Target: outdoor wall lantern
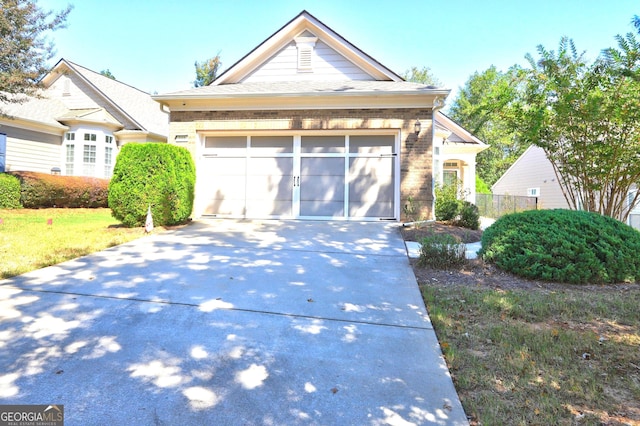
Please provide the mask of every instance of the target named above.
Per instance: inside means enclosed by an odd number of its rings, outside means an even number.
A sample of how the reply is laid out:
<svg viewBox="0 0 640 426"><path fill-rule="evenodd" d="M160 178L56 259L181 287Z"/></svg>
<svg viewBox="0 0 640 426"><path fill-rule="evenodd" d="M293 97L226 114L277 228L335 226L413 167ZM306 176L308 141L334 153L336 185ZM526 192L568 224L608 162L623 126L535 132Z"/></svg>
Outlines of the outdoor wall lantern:
<svg viewBox="0 0 640 426"><path fill-rule="evenodd" d="M421 124L419 120L420 119L417 119L414 125L414 131L416 136L418 136L421 130Z"/></svg>

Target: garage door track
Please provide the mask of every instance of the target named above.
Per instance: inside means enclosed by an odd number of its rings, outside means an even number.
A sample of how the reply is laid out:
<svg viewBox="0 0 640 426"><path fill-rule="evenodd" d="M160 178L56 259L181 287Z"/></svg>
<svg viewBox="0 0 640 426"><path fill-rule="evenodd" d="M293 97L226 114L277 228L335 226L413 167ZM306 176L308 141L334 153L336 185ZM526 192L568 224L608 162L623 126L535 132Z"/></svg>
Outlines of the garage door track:
<svg viewBox="0 0 640 426"><path fill-rule="evenodd" d="M0 282L0 404L63 404L66 425L122 424L193 425L295 425L468 424L420 296L397 225L383 223L202 220L180 229L148 236L128 244Z"/></svg>

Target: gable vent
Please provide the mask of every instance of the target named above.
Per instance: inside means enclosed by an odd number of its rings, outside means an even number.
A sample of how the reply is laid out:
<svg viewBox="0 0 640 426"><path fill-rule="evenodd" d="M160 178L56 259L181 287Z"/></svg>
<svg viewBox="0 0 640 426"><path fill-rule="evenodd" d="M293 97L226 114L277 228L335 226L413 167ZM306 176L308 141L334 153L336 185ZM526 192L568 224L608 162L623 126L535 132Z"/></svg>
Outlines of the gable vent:
<svg viewBox="0 0 640 426"><path fill-rule="evenodd" d="M297 49L297 67L299 72L313 72L313 65L312 61L313 55L313 51L318 37L313 36L309 33L305 32L304 36L300 36L295 38L296 45Z"/></svg>
<svg viewBox="0 0 640 426"><path fill-rule="evenodd" d="M298 46L298 70L305 70L312 71L312 49L307 46Z"/></svg>

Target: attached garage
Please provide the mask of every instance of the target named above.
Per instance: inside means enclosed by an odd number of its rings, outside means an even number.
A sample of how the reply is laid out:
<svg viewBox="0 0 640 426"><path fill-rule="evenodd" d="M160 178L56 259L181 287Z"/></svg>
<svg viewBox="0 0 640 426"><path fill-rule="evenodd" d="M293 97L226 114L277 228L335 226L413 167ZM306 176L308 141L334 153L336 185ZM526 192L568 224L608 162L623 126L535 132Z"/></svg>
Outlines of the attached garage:
<svg viewBox="0 0 640 426"><path fill-rule="evenodd" d="M240 136L229 134L201 135L198 159L197 196L198 204L196 208L202 216L245 218L278 218L364 220L399 219L399 171L398 162L399 130L382 132L323 133L255 134Z"/></svg>
<svg viewBox="0 0 640 426"><path fill-rule="evenodd" d="M449 90L414 82L409 82L349 42L304 10L270 37L217 77L210 85L153 97L170 116L169 142L184 146L190 150L196 162L197 176L194 217L207 216L238 218L276 218L342 220L403 220L406 206L411 206L412 217L433 218L433 199L434 165L438 161L434 152L433 114L443 106Z"/></svg>

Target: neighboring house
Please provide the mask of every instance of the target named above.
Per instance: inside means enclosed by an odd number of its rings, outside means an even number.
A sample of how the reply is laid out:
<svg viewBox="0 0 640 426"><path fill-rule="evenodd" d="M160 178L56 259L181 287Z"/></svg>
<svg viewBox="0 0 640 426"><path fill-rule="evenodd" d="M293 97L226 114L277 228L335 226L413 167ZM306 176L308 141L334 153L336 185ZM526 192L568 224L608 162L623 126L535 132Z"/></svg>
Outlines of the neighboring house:
<svg viewBox="0 0 640 426"><path fill-rule="evenodd" d="M422 217L432 218L434 171L440 179L440 164L447 171L455 167L466 182L474 182L475 159L463 147L479 144L444 116L434 133L434 112L443 106L449 90L406 81L304 10L222 74L209 86L152 97L170 110L169 142L190 148L196 162L197 182L194 216L254 218L296 218L315 219L400 220L403 205L411 198L421 207ZM434 154L434 140L439 140L439 152ZM451 142L442 142L455 135Z"/></svg>
<svg viewBox="0 0 640 426"><path fill-rule="evenodd" d="M39 97L24 98L25 102L0 104L0 127L0 171L27 171L107 178L111 175L119 147L128 142L166 142L168 131L168 114L146 93L66 60L61 59L42 80L43 86Z"/></svg>
<svg viewBox="0 0 640 426"><path fill-rule="evenodd" d="M533 196L538 197L538 209L570 208L564 196L552 165L542 148L532 144L498 180L492 187L492 193L498 195ZM636 228L640 229L640 206L636 206L630 215L627 223ZM629 194L632 199L633 194Z"/></svg>

